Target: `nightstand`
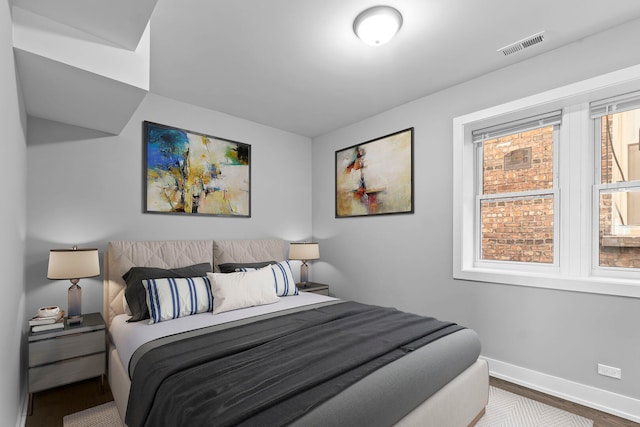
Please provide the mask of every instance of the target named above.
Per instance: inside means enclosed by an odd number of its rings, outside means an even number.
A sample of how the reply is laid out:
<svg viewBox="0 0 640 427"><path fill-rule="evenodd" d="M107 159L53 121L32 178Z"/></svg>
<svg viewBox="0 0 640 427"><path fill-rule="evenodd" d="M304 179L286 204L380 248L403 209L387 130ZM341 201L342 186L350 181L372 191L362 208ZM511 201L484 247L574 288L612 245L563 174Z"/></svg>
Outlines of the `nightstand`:
<svg viewBox="0 0 640 427"><path fill-rule="evenodd" d="M28 371L29 415L32 411L33 393L86 379L100 376L102 389L106 367L106 336L104 319L100 313L83 314L83 323L69 325L65 322L65 328L34 333L30 332L28 336L29 366Z"/></svg>
<svg viewBox="0 0 640 427"><path fill-rule="evenodd" d="M297 284L297 286L300 291L310 292L319 294L329 296L329 286L324 284L313 282L302 282Z"/></svg>

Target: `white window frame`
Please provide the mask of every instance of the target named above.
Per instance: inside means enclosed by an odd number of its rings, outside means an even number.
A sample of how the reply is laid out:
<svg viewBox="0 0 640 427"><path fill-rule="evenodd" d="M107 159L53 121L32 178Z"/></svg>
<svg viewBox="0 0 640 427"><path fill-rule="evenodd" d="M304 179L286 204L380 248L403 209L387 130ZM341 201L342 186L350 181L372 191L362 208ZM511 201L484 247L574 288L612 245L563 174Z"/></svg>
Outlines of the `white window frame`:
<svg viewBox="0 0 640 427"><path fill-rule="evenodd" d="M634 297L640 297L640 273L599 267L594 261L593 251L598 250L593 231L598 225L594 208L595 174L594 126L589 111L589 103L640 90L640 65L637 65L459 117L453 119L453 177L454 185L453 224L453 278L458 279ZM559 162L558 185L559 203L553 207L559 211L557 250L558 264L531 267L533 263L520 263L512 269L503 265L517 263L477 263L476 187L477 183L475 149L472 139L472 131L545 113L560 109L564 112L559 139L558 156L553 160Z"/></svg>
<svg viewBox="0 0 640 427"><path fill-rule="evenodd" d="M637 92L632 94L626 94L608 99L600 100L590 105L593 128L594 158L599 159L602 155L602 146L599 138L594 137L602 133L600 118L606 115L640 108L640 94ZM593 217L599 219L600 211L600 193L612 193L616 191L635 190L640 189L640 181L636 180L632 181L606 183L602 183L602 162L595 162L594 182L592 198L593 204ZM613 276L628 279L633 279L638 277L640 273L638 268L608 267L599 265L600 259L600 249L598 244L593 245L592 261L594 276ZM593 225L592 236L594 242L599 242L599 220L595 220Z"/></svg>
<svg viewBox="0 0 640 427"><path fill-rule="evenodd" d="M514 269L519 270L526 268L536 272L556 271L559 263L559 252L558 247L559 237L558 228L559 212L558 167L559 135L559 124L554 119L552 124L541 117L523 119L524 124L529 124L535 121L540 121L537 125L524 127L520 125L506 126L504 130L495 132L487 137L481 137L482 141L473 141L476 145L475 161L476 173L475 229L481 229L481 202L488 200L502 200L507 201L522 198L531 198L549 195L553 198L554 208L554 225L553 229L554 239L554 245L553 262L550 264L492 260L485 260L481 259L482 238L481 233L475 233L475 256L474 265L479 268L498 268L508 270ZM553 186L549 189L533 190L511 193L483 194L484 158L484 141L502 136L539 128L554 124L553 137ZM555 117L562 114L557 111L542 116L549 118L549 116Z"/></svg>

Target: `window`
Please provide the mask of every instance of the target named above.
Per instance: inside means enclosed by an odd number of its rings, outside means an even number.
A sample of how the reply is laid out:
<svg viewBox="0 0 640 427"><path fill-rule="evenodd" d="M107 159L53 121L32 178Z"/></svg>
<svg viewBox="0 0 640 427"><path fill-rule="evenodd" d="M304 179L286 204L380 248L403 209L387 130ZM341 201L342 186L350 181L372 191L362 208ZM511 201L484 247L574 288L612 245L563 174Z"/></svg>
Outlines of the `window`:
<svg viewBox="0 0 640 427"><path fill-rule="evenodd" d="M525 262L555 264L555 218L557 193L555 164L554 160L557 135L561 116L559 111L542 117L530 118L515 124L511 123L473 132L473 140L476 146L478 163L478 185L476 201L480 247L477 258L481 261Z"/></svg>
<svg viewBox="0 0 640 427"><path fill-rule="evenodd" d="M640 297L640 156L640 65L629 68L454 119L454 254L453 278L478 281Z"/></svg>
<svg viewBox="0 0 640 427"><path fill-rule="evenodd" d="M596 263L599 267L619 269L640 269L640 95L632 94L626 96L593 103L591 107L592 117L594 121L594 137L598 162L594 192L594 197L597 201L598 235L598 247Z"/></svg>

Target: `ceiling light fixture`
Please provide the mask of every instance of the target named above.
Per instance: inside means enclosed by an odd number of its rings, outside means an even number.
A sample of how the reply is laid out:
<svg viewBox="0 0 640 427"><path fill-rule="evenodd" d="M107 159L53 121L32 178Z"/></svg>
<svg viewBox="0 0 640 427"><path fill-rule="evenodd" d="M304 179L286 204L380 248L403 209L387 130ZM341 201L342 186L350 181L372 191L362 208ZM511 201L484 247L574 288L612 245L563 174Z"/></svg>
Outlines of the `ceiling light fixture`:
<svg viewBox="0 0 640 427"><path fill-rule="evenodd" d="M366 44L372 46L379 46L388 42L397 32L401 27L403 19L399 11L394 8L387 6L376 6L365 10L358 15L354 21L353 28L356 35Z"/></svg>

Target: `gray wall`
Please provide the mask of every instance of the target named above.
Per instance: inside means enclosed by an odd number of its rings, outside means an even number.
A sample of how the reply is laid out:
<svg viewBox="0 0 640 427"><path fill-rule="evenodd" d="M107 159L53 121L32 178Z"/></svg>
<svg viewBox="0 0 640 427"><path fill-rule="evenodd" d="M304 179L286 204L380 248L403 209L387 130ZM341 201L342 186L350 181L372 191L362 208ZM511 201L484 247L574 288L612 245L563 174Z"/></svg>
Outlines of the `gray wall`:
<svg viewBox="0 0 640 427"><path fill-rule="evenodd" d="M455 117L560 86L640 63L640 50L636 48L640 33L640 22L636 21L437 93L315 139L313 145L313 232L320 244L322 260L312 263L315 280L330 284L332 293L340 297L391 306L464 324L476 330L481 337L484 356L540 372L635 398L640 398L640 335L636 332L640 321L640 300L636 299L486 283L456 281L452 280L452 121ZM335 151L350 146L409 127L415 127L415 214L359 218L334 218ZM596 375L597 362L622 368L624 378L620 381Z"/></svg>
<svg viewBox="0 0 640 427"><path fill-rule="evenodd" d="M46 279L48 252L51 248L69 247L75 244L81 247L98 247L103 253L109 240L138 239L282 238L293 241L311 237L311 143L310 139L151 94L149 93L119 136L109 136L44 120L30 119L27 155L28 168L27 195L28 202L27 217L26 275L27 285L26 312L31 313L46 303L66 307L68 281L50 281ZM144 120L160 123L251 144L252 148L252 218L199 217L142 213L143 161L142 124ZM80 280L83 291L83 312L102 311L102 278Z"/></svg>
<svg viewBox="0 0 640 427"><path fill-rule="evenodd" d="M21 420L22 393L25 376L21 356L25 354L23 339L27 324L21 320L25 318L24 261L26 225L26 189L25 180L27 172L25 127L26 119L19 94L14 65L11 16L8 2L0 2L0 127L2 131L2 166L0 172L3 205L0 211L0 271L2 271L2 310L0 310L0 366L2 366L2 379L0 383L0 425L17 425Z"/></svg>

